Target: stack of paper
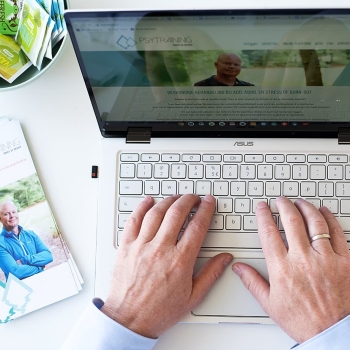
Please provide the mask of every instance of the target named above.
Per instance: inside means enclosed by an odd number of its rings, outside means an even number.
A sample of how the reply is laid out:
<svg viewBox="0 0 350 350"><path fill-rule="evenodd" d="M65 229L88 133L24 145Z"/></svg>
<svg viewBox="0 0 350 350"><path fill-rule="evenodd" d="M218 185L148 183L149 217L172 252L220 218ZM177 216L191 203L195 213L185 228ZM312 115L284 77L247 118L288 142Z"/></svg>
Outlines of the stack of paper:
<svg viewBox="0 0 350 350"><path fill-rule="evenodd" d="M83 281L66 243L58 229L51 211L46 199L19 122L5 118L0 118L0 323L5 323L28 313L76 294L81 290Z"/></svg>

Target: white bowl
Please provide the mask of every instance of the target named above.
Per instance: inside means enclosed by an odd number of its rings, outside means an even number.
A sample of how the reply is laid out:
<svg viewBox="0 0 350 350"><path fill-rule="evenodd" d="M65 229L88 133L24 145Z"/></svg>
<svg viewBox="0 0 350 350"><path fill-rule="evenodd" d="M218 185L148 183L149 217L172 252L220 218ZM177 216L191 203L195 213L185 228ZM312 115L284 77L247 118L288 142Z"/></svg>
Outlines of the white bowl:
<svg viewBox="0 0 350 350"><path fill-rule="evenodd" d="M32 66L11 83L8 82L2 78L0 78L0 91L8 90L16 88L24 85L34 80L39 77L47 71L54 63L57 60L65 45L68 33L52 50L53 59L52 60L44 58L41 70L39 70L34 66ZM65 9L69 8L69 0L64 0Z"/></svg>

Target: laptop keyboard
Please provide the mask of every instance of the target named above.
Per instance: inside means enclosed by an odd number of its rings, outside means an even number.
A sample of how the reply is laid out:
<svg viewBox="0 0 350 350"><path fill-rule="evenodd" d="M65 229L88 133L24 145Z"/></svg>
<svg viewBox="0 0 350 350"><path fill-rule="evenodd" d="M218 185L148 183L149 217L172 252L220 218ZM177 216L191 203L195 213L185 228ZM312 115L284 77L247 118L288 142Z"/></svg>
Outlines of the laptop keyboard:
<svg viewBox="0 0 350 350"><path fill-rule="evenodd" d="M304 198L316 207L327 206L336 217L350 242L350 171L349 156L342 154L259 154L159 153L120 153L118 165L119 170L118 217L116 241L117 246L126 221L137 204L147 195L154 197L156 203L168 195L194 193L201 196L211 193L217 200L216 210L202 248L261 248L258 236L255 215L256 204L260 201L268 202L276 222L285 240L283 228L275 203L275 198L282 195L291 199ZM191 213L186 221L185 226L195 213Z"/></svg>

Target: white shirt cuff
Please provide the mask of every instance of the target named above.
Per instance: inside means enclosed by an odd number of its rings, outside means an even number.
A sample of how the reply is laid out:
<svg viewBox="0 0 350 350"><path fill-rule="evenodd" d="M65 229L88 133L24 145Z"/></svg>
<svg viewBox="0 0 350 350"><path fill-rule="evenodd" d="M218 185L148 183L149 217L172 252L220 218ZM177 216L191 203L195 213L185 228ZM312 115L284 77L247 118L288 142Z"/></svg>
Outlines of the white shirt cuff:
<svg viewBox="0 0 350 350"><path fill-rule="evenodd" d="M100 309L104 303L100 298L94 298L92 303L87 307L62 347L61 350L77 350L82 349L97 350L148 350L152 349L157 341L157 339L150 339L133 332L116 322L100 311Z"/></svg>
<svg viewBox="0 0 350 350"><path fill-rule="evenodd" d="M298 350L330 350L328 349L337 350L344 350L350 348L350 315L345 318L329 328L314 337L299 345L292 348Z"/></svg>

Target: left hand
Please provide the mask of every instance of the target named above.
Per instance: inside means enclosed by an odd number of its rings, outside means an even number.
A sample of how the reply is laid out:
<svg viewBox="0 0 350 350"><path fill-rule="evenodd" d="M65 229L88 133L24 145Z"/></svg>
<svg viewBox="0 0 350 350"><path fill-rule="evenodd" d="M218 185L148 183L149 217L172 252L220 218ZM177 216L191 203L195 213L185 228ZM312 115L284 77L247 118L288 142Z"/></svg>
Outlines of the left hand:
<svg viewBox="0 0 350 350"><path fill-rule="evenodd" d="M122 234L122 241L118 251L110 293L102 309L105 314L127 328L141 335L151 338L156 338L179 321L188 313L200 303L213 284L221 275L226 267L232 260L232 255L225 253L213 257L193 278L193 272L195 261L210 224L215 207L215 199L209 195L201 200L197 195L189 194L181 197L175 196L166 198L157 204L153 206L153 198L147 197L143 200L131 215ZM192 208L199 207L178 241L179 233Z"/></svg>

